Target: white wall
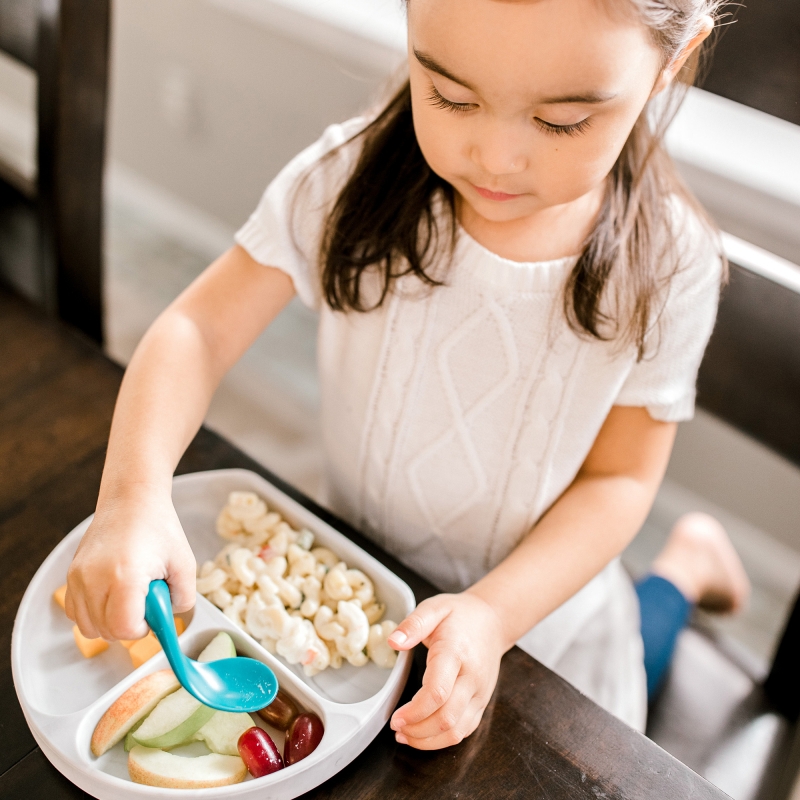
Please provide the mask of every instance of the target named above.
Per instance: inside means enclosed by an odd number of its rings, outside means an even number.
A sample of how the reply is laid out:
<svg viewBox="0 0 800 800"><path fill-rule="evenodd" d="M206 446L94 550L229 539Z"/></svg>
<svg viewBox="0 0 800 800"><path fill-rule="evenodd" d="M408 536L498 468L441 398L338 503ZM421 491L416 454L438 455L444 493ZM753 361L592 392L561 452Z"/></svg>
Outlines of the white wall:
<svg viewBox="0 0 800 800"><path fill-rule="evenodd" d="M362 110L377 93L401 56L385 42L367 40L364 32L341 31L327 43L320 40L321 22L278 2L234 0L114 0L113 63L110 120L110 158L190 204L232 226L243 224L268 182L290 158L317 138L327 124L344 119Z"/></svg>
<svg viewBox="0 0 800 800"><path fill-rule="evenodd" d="M35 180L36 170L35 158L36 130L35 114L36 92L36 81L33 72L5 54L0 52L0 160L14 172L29 180Z"/></svg>

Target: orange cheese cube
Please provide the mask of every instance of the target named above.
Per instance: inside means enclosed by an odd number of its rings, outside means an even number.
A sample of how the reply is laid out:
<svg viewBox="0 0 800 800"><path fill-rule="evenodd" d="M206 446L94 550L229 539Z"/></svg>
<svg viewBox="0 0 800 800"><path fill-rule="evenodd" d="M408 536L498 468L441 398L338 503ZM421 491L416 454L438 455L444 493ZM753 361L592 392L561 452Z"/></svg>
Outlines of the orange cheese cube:
<svg viewBox="0 0 800 800"><path fill-rule="evenodd" d="M127 640L121 643L123 647L127 647L130 654L134 669L141 667L144 662L151 658L162 649L152 630L144 638L132 642ZM175 625L175 632L180 636L186 629L186 623L179 617L174 617Z"/></svg>
<svg viewBox="0 0 800 800"><path fill-rule="evenodd" d="M58 605L65 611L65 600L67 588L66 584L56 589L53 594L53 598Z"/></svg>
<svg viewBox="0 0 800 800"><path fill-rule="evenodd" d="M77 645L80 651L85 658L91 658L105 651L109 646L108 642L100 638L89 639L81 633L77 625L73 625L73 634Z"/></svg>
<svg viewBox="0 0 800 800"><path fill-rule="evenodd" d="M136 642L141 641L139 640L119 640L119 643L124 647L129 650Z"/></svg>
<svg viewBox="0 0 800 800"><path fill-rule="evenodd" d="M129 649L129 652L134 669L140 666L161 650L161 646L152 631L143 638L134 643Z"/></svg>

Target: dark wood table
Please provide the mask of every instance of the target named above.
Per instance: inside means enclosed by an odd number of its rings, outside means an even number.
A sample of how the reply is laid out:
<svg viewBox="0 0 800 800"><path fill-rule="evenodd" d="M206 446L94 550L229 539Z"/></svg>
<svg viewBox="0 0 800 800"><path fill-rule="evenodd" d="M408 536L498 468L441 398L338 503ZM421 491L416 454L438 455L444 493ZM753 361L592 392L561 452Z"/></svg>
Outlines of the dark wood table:
<svg viewBox="0 0 800 800"><path fill-rule="evenodd" d="M72 330L50 320L0 289L0 618L0 799L27 800L88 797L53 768L36 745L18 703L11 676L10 639L15 614L26 587L44 558L75 525L94 511L113 405L123 371ZM479 729L459 746L428 754L397 745L388 725L355 761L307 798L465 798L633 799L674 800L724 798L723 794L643 736L624 725L516 647L503 658L498 685ZM261 473L406 579L419 600L434 594L435 588L221 438L203 428L180 463L179 473L239 466ZM419 647L404 701L419 686L425 651Z"/></svg>

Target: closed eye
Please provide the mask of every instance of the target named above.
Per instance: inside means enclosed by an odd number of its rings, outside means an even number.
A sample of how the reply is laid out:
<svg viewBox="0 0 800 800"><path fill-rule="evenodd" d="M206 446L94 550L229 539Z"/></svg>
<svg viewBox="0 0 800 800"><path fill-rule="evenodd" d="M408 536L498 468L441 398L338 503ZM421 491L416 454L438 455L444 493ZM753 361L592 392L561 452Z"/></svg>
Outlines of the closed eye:
<svg viewBox="0 0 800 800"><path fill-rule="evenodd" d="M442 95L440 93L432 83L431 85L431 91L427 99L429 103L435 107L450 111L456 113L464 113L474 109L478 105L471 103L457 103L449 100Z"/></svg>
<svg viewBox="0 0 800 800"><path fill-rule="evenodd" d="M580 135L591 126L590 117L573 124L565 125L555 125L537 117L533 119L539 127L545 132L554 135L568 135L573 136Z"/></svg>
<svg viewBox="0 0 800 800"><path fill-rule="evenodd" d="M589 117L576 123L565 125L555 125L537 117L533 119L544 132L554 135L580 135L588 129L591 123ZM458 103L445 98L432 83L428 102L435 107L457 113L465 113L477 108L477 104L471 103Z"/></svg>

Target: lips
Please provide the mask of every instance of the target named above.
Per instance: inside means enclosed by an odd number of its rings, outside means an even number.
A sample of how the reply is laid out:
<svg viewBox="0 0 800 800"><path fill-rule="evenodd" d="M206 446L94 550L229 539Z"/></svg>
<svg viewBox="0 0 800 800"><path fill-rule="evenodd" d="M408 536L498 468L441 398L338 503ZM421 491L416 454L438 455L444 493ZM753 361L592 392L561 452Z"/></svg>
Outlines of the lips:
<svg viewBox="0 0 800 800"><path fill-rule="evenodd" d="M518 198L522 196L521 194L511 194L503 192L499 192L476 186L473 185L478 194L487 199L500 202L504 202Z"/></svg>

